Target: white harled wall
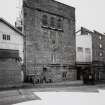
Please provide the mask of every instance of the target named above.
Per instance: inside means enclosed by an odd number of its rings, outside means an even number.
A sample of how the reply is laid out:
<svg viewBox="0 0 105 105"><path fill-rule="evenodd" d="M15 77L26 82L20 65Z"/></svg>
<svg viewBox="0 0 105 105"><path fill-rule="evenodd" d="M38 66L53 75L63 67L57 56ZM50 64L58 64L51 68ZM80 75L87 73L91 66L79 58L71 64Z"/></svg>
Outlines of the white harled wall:
<svg viewBox="0 0 105 105"><path fill-rule="evenodd" d="M23 36L9 27L5 24L1 22L0 23L0 49L8 49L15 50L19 50L19 55L22 59L22 64L23 62ZM10 40L3 40L2 36L3 34L7 34L10 35Z"/></svg>
<svg viewBox="0 0 105 105"><path fill-rule="evenodd" d="M92 62L92 38L90 34L86 35L76 35L76 62ZM90 49L87 53L86 49ZM79 47L79 51L78 49ZM81 48L83 49L80 49Z"/></svg>

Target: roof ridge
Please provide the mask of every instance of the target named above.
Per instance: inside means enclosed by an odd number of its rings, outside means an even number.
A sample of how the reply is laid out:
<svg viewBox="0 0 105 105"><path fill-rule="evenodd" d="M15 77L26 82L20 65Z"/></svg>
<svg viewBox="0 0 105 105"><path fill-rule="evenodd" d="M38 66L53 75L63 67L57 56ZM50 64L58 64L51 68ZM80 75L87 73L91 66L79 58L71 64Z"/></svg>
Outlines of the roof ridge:
<svg viewBox="0 0 105 105"><path fill-rule="evenodd" d="M1 21L7 25L14 30L20 34L24 36L24 34L15 27L8 22L4 19L0 17L0 21Z"/></svg>

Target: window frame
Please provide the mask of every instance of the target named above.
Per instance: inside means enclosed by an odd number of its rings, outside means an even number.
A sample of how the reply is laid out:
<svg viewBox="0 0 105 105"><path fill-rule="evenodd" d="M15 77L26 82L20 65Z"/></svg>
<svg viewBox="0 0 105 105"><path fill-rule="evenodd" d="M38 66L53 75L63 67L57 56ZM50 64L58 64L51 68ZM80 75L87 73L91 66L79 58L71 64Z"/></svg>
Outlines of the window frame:
<svg viewBox="0 0 105 105"><path fill-rule="evenodd" d="M3 40L7 40L6 34L3 34L2 37Z"/></svg>
<svg viewBox="0 0 105 105"><path fill-rule="evenodd" d="M101 36L100 34L99 39L102 40L102 35Z"/></svg>
<svg viewBox="0 0 105 105"><path fill-rule="evenodd" d="M77 52L83 52L83 47L77 47Z"/></svg>
<svg viewBox="0 0 105 105"><path fill-rule="evenodd" d="M63 30L63 23L61 18L60 18L58 19L57 20L57 29L59 30Z"/></svg>
<svg viewBox="0 0 105 105"><path fill-rule="evenodd" d="M10 35L6 34L2 34L2 40L10 40L10 38L11 40Z"/></svg>
<svg viewBox="0 0 105 105"><path fill-rule="evenodd" d="M48 26L48 16L44 14L43 16L42 14L42 25L44 26Z"/></svg>
<svg viewBox="0 0 105 105"><path fill-rule="evenodd" d="M54 17L50 17L50 27L55 29L55 18Z"/></svg>
<svg viewBox="0 0 105 105"><path fill-rule="evenodd" d="M87 54L91 54L91 49L89 48L85 48L85 53Z"/></svg>
<svg viewBox="0 0 105 105"><path fill-rule="evenodd" d="M99 56L102 57L103 55L102 51L101 53L100 51Z"/></svg>
<svg viewBox="0 0 105 105"><path fill-rule="evenodd" d="M100 50L102 48L102 44L100 42L99 48L100 46Z"/></svg>

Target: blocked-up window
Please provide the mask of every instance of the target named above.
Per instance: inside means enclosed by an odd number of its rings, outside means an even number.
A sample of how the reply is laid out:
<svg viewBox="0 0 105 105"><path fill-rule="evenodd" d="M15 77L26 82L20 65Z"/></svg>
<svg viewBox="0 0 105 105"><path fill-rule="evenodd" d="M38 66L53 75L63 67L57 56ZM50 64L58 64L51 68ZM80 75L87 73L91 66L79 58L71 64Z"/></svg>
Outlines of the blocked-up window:
<svg viewBox="0 0 105 105"><path fill-rule="evenodd" d="M55 47L56 45L56 39L57 41L56 35L56 31L50 31L50 38L52 46Z"/></svg>
<svg viewBox="0 0 105 105"><path fill-rule="evenodd" d="M99 47L102 48L102 44L100 44Z"/></svg>
<svg viewBox="0 0 105 105"><path fill-rule="evenodd" d="M55 19L56 18L52 17L50 19L50 27L54 28L55 26Z"/></svg>
<svg viewBox="0 0 105 105"><path fill-rule="evenodd" d="M63 26L62 19L59 18L57 21L57 29L62 29L63 31Z"/></svg>
<svg viewBox="0 0 105 105"><path fill-rule="evenodd" d="M47 15L43 15L42 18L42 24L45 26L49 25L48 24L48 19Z"/></svg>

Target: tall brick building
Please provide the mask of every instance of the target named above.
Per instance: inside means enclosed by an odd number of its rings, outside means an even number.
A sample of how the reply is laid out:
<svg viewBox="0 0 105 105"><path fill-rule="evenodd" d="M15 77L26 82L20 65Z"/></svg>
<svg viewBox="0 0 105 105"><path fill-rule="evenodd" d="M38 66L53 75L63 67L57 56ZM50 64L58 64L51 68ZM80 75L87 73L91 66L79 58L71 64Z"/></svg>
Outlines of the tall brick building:
<svg viewBox="0 0 105 105"><path fill-rule="evenodd" d="M53 81L54 82L65 80L75 80L76 78L75 61L75 14L75 8L72 7L58 2L53 0L24 0L23 3L23 25L24 23L23 29L25 36L26 34L25 41L25 68L26 66L25 72L26 76L34 74L39 76L35 79L41 78L45 80L49 79Z"/></svg>

